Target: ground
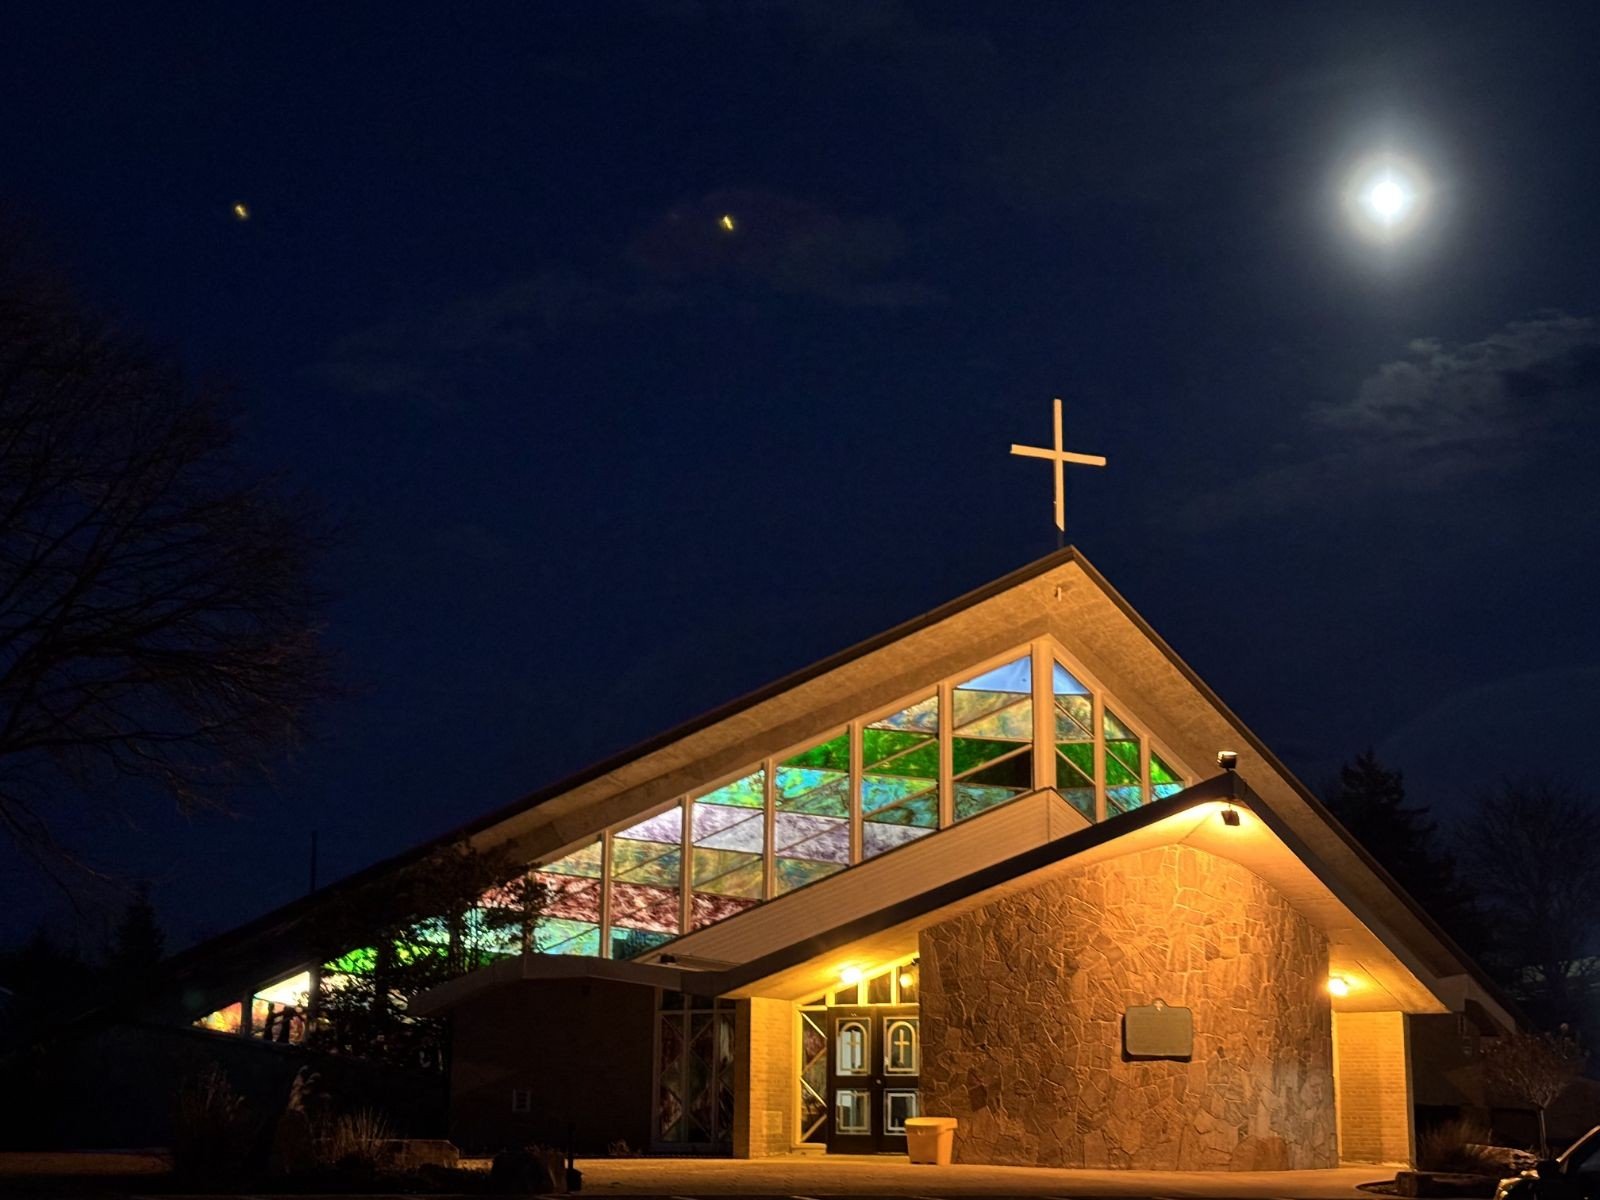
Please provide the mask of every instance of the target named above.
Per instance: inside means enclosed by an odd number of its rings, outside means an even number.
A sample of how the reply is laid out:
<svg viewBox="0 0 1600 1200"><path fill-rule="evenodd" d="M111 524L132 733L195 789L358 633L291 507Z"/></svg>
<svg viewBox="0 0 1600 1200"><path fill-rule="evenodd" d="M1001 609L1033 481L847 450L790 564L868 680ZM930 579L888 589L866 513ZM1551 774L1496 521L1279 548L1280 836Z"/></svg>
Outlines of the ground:
<svg viewBox="0 0 1600 1200"><path fill-rule="evenodd" d="M647 1158L578 1160L584 1175L583 1196L654 1196L669 1200L738 1196L787 1197L796 1200L830 1197L904 1196L930 1200L997 1196L1171 1200L1372 1200L1358 1185L1393 1178L1393 1170L1380 1167L1342 1168L1335 1170L1232 1173L1100 1171L966 1165L915 1167L899 1156L860 1157L804 1155L751 1160ZM26 1176L43 1168L53 1174L64 1173L66 1159L78 1159L76 1176L102 1176L113 1166L125 1177L134 1170L159 1171L165 1166L154 1156L45 1156L0 1154L0 1194L26 1194ZM86 1187L84 1192L103 1200L118 1194L131 1198L143 1195L135 1180L129 1179L120 1194L100 1186ZM57 1186L48 1195L61 1199L74 1193Z"/></svg>

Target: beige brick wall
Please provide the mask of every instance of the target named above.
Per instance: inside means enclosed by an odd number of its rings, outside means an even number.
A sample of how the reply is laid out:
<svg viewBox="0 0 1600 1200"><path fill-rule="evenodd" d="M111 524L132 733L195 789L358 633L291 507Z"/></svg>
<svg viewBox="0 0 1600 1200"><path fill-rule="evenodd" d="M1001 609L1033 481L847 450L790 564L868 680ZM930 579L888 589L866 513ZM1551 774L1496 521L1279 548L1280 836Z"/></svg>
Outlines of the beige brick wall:
<svg viewBox="0 0 1600 1200"><path fill-rule="evenodd" d="M1351 1013L1335 1013L1333 1025L1340 1159L1357 1163L1412 1163L1415 1156L1413 1106L1406 1014L1398 1012Z"/></svg>
<svg viewBox="0 0 1600 1200"><path fill-rule="evenodd" d="M735 1100L734 1156L757 1157L787 1153L790 1149L796 1119L794 1110L797 1076L795 1061L796 1020L794 1006L788 1001L757 998L737 1002L735 1025L737 1070Z"/></svg>

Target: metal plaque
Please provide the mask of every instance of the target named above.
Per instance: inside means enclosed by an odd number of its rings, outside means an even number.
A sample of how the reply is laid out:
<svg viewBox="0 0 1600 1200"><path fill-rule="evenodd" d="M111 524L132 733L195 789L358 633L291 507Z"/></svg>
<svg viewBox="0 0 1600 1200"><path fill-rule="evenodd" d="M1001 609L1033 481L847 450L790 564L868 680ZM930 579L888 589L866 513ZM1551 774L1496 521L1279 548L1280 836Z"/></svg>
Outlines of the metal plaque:
<svg viewBox="0 0 1600 1200"><path fill-rule="evenodd" d="M1189 1060L1193 1053L1193 1011L1187 1007L1171 1007L1158 1000L1151 1005L1130 1007L1125 1012L1123 1020L1124 1052L1128 1058Z"/></svg>

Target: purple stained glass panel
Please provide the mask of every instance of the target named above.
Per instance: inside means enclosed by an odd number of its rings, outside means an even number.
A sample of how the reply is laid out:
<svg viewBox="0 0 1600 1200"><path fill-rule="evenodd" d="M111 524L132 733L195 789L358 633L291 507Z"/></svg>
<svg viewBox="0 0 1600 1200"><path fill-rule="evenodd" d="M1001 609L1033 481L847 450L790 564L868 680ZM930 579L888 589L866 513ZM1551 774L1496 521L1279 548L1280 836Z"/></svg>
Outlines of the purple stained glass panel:
<svg viewBox="0 0 1600 1200"><path fill-rule="evenodd" d="M774 835L776 852L781 856L844 864L850 861L849 821L843 818L780 812L775 815Z"/></svg>
<svg viewBox="0 0 1600 1200"><path fill-rule="evenodd" d="M934 832L934 830L910 825L888 824L868 821L863 823L863 855L869 858Z"/></svg>
<svg viewBox="0 0 1600 1200"><path fill-rule="evenodd" d="M644 930L666 933L677 933L680 919L678 890L655 886L624 883L612 883L612 927Z"/></svg>
<svg viewBox="0 0 1600 1200"><path fill-rule="evenodd" d="M696 802L693 807L692 820L692 840L694 846L699 847L755 853L761 853L765 843L765 815L763 810Z"/></svg>
<svg viewBox="0 0 1600 1200"><path fill-rule="evenodd" d="M675 843L681 841L683 816L681 804L669 809L615 834L613 840L624 840Z"/></svg>

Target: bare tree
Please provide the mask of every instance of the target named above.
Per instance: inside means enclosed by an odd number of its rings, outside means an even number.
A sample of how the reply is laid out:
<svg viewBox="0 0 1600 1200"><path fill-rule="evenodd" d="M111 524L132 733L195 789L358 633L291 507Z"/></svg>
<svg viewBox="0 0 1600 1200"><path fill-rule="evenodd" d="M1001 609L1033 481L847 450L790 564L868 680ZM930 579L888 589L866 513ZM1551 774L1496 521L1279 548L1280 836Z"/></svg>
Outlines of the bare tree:
<svg viewBox="0 0 1600 1200"><path fill-rule="evenodd" d="M1507 781L1479 795L1463 833L1461 851L1489 920L1487 932L1497 968L1543 1025L1577 1024L1586 1017L1587 994L1596 981L1594 902L1600 891L1600 804L1564 782L1532 777Z"/></svg>
<svg viewBox="0 0 1600 1200"><path fill-rule="evenodd" d="M1485 1041L1483 1054L1486 1082L1493 1093L1513 1102L1531 1105L1538 1114L1541 1157L1550 1156L1545 1112L1580 1074L1588 1056L1564 1029L1557 1033L1511 1032Z"/></svg>
<svg viewBox="0 0 1600 1200"><path fill-rule="evenodd" d="M0 229L0 825L24 850L53 865L67 853L54 834L64 811L85 804L125 807L164 793L186 811L226 806L231 787L258 777L304 729L308 712L331 691L328 660L318 640L320 598L311 582L311 562L324 539L306 504L241 465L233 453L234 429L215 391L192 385L170 360L86 311L62 288L25 264L20 239Z"/></svg>

